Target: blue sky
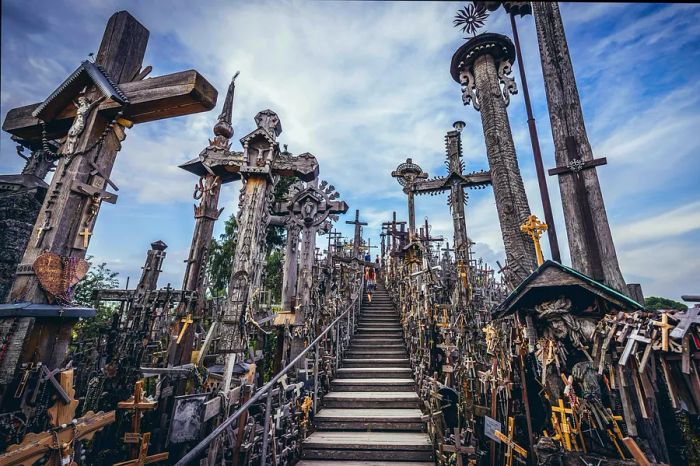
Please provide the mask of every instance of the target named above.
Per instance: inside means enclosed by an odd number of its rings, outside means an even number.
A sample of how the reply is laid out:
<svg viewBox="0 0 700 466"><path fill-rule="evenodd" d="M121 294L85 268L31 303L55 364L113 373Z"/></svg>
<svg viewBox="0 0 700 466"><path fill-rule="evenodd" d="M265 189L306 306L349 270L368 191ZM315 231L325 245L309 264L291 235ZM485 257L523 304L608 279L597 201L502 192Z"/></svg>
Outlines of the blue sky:
<svg viewBox="0 0 700 466"><path fill-rule="evenodd" d="M43 100L89 53L96 52L108 17L117 10L127 9L152 32L143 65L153 65L152 77L194 67L223 93L233 73L240 69L233 115L236 140L254 128L253 115L268 107L279 113L284 130L280 139L294 153L312 152L320 162L322 178L335 185L352 210L359 208L375 245L381 225L395 210L405 219L405 197L389 172L409 156L432 175L444 174L444 134L455 120L464 120L463 147L468 170L488 169L479 113L461 103L460 87L448 75L451 56L464 40L451 19L462 3L153 1L65 0L22 2L2 1L1 112L3 119L10 108ZM686 293L700 293L700 109L700 96L695 86L700 70L700 6L687 4L624 4L576 3L561 6L593 154L609 159L598 171L621 267L628 282L640 282L646 294L677 298ZM193 225L191 195L196 178L176 166L197 155L207 142L223 99L214 111L140 125L129 130L111 177L120 188L118 205L104 205L88 252L125 277L137 278L148 243L160 239L170 245L160 284L180 285ZM530 15L518 21L526 69L546 168L554 167L553 150L533 20ZM475 251L493 264L504 255L491 188L471 192L467 212L468 234L476 242ZM512 97L508 112L532 212L543 218L521 94ZM416 219L430 218L433 233L451 238L451 222L445 196L418 197ZM0 136L0 173L17 173L23 166L7 134ZM569 261L557 182L548 179L564 262ZM239 184L225 185L221 201L225 217L236 211ZM491 15L484 30L511 35L508 17L501 10ZM342 220L337 227L349 236L351 227Z"/></svg>

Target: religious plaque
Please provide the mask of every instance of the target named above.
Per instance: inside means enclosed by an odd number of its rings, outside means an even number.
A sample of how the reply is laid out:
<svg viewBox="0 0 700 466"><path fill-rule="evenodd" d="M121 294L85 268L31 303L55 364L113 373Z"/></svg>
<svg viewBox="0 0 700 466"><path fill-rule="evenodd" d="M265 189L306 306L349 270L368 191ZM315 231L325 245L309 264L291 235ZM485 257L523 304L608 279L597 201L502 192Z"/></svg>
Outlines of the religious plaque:
<svg viewBox="0 0 700 466"><path fill-rule="evenodd" d="M195 394L176 397L170 428L169 440L173 443L182 443L197 440L200 434L204 412L204 407L208 394Z"/></svg>
<svg viewBox="0 0 700 466"><path fill-rule="evenodd" d="M492 418L488 416L484 416L484 434L489 438L493 440L497 443L501 443L501 440L497 436L495 432L498 431L502 431L502 427L501 423Z"/></svg>

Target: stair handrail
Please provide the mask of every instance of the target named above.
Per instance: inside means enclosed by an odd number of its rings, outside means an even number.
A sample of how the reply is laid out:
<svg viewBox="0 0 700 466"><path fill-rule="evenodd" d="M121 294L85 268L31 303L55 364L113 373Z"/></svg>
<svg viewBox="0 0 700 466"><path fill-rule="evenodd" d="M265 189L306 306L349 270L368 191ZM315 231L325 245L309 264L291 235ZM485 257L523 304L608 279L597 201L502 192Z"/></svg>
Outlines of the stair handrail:
<svg viewBox="0 0 700 466"><path fill-rule="evenodd" d="M255 403L267 394L269 399L266 408L265 422L266 426L263 435L263 448L261 454L261 465L266 464L266 454L268 439L269 423L269 414L272 390L281 377L294 368L299 361L314 347L316 351L314 378L315 378L313 407L315 413L317 409L318 369L318 345L323 337L346 316L350 317L352 310L359 310L364 284L364 274L360 274L360 284L355 291L355 296L345 310L330 323L311 343L268 382L257 390L254 395L218 426L206 437L177 462L174 466L186 466L203 454L205 449L235 421ZM350 327L350 331L355 330Z"/></svg>

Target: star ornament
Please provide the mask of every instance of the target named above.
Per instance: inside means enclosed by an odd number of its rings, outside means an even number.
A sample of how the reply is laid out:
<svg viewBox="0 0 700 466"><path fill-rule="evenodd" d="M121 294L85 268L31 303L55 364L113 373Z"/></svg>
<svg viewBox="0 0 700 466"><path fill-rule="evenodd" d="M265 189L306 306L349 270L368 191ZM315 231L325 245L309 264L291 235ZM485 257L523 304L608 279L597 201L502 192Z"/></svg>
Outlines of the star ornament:
<svg viewBox="0 0 700 466"><path fill-rule="evenodd" d="M484 26L484 23L488 16L488 13L485 7L481 4L476 5L472 3L457 12L453 21L454 27L461 27L461 31L467 34L476 35L477 30Z"/></svg>

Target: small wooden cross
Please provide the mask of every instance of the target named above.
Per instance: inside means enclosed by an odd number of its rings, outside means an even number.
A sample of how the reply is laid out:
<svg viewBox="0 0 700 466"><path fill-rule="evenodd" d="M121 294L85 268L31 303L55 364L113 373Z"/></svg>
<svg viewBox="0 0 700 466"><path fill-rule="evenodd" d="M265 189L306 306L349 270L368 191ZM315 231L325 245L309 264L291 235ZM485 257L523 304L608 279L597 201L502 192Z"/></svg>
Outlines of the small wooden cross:
<svg viewBox="0 0 700 466"><path fill-rule="evenodd" d="M132 418L132 433L126 433L123 439L125 443L138 443L138 440L134 441L135 438L140 435L140 429L141 411L151 410L156 408L158 402L144 399L143 394L143 380L140 380L135 383L133 396L127 400L118 403L117 407L120 409L124 409L133 411ZM136 450L132 451L132 455L136 455Z"/></svg>
<svg viewBox="0 0 700 466"><path fill-rule="evenodd" d="M464 466L462 455L473 455L475 452L475 448L472 446L463 446L462 444L460 430L459 428L453 428L454 433L455 443L454 445L442 445L442 452L456 453L456 466Z"/></svg>
<svg viewBox="0 0 700 466"><path fill-rule="evenodd" d="M36 240L35 247L40 247L43 242L45 236L47 231L51 230L53 227L49 224L51 219L47 216L44 221L43 225L40 226L37 230L37 236Z"/></svg>
<svg viewBox="0 0 700 466"><path fill-rule="evenodd" d="M87 226L78 234L83 237L83 248L87 248L89 244L89 239L91 235L92 237L92 233Z"/></svg>
<svg viewBox="0 0 700 466"><path fill-rule="evenodd" d="M169 452L159 453L154 455L148 456L148 448L149 446L151 433L147 432L142 437L138 457L132 460L116 463L112 466L142 466L144 465L167 460L169 456Z"/></svg>
<svg viewBox="0 0 700 466"><path fill-rule="evenodd" d="M639 328L635 328L628 337L627 343L620 358L619 363L620 366L625 366L631 353L635 350L638 343L643 343L650 344L652 339L639 334Z"/></svg>
<svg viewBox="0 0 700 466"><path fill-rule="evenodd" d="M693 308L689 308L683 315L675 315L680 321L678 325L671 332L669 337L679 339L683 338L690 328L693 323L700 324L700 307L694 306Z"/></svg>
<svg viewBox="0 0 700 466"><path fill-rule="evenodd" d="M543 254L540 243L540 238L544 232L548 229L548 225L538 219L536 215L532 214L528 217L527 221L520 226L520 230L524 233L530 236L534 244L537 257L538 266L541 266L544 262Z"/></svg>
<svg viewBox="0 0 700 466"><path fill-rule="evenodd" d="M552 412L559 413L561 418L560 425L562 435L562 439L565 447L567 451L572 451L572 446L570 436L571 429L565 414L573 414L572 408L565 408L564 402L562 399L558 399L558 406L552 406Z"/></svg>
<svg viewBox="0 0 700 466"><path fill-rule="evenodd" d="M192 314L187 314L186 316L181 319L182 327L177 339L176 343L179 345L183 337L188 326L194 322L192 318Z"/></svg>
<svg viewBox="0 0 700 466"><path fill-rule="evenodd" d="M528 452L513 440L514 434L514 417L508 417L508 433L506 436L498 430L494 431L495 436L501 440L508 447L505 455L506 459L506 466L512 466L513 462L513 451L525 458L527 458Z"/></svg>
<svg viewBox="0 0 700 466"><path fill-rule="evenodd" d="M663 351L669 351L669 330L674 328L674 326L668 323L668 315L664 312L661 316L661 321L652 321L652 324L657 327L660 327L662 335L662 347Z"/></svg>

